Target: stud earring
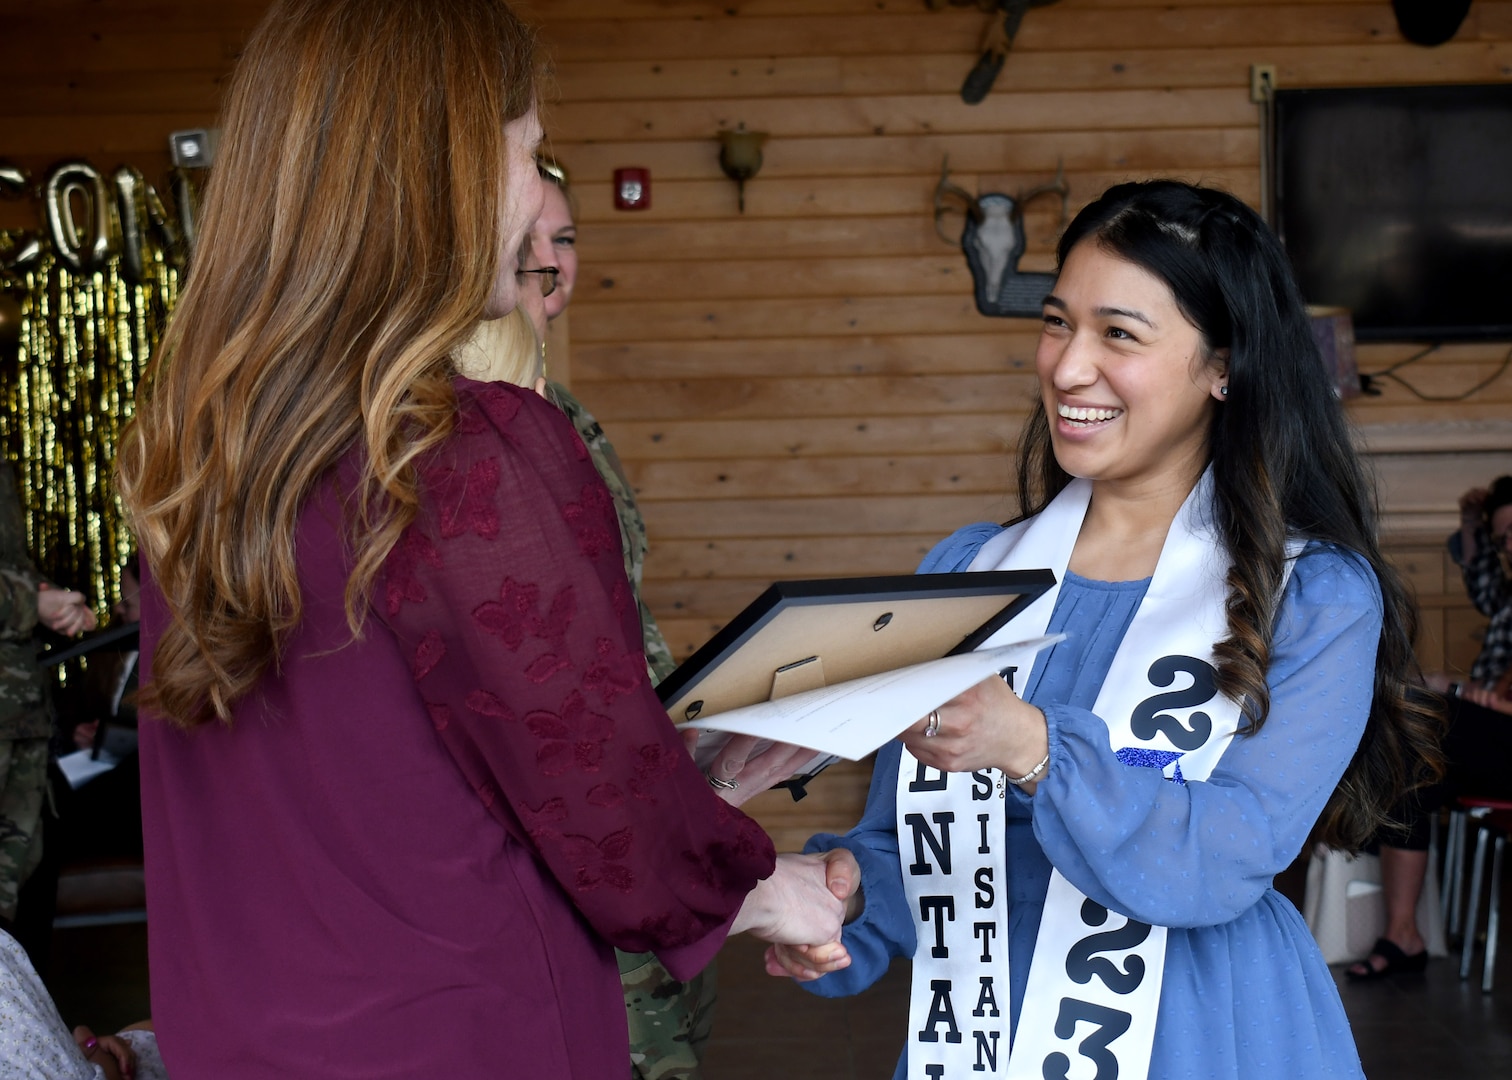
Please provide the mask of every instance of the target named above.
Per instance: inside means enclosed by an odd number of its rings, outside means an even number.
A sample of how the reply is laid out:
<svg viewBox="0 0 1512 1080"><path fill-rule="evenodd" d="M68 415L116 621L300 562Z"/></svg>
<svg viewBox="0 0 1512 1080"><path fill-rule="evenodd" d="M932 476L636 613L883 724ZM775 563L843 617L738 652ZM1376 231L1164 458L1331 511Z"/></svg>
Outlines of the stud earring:
<svg viewBox="0 0 1512 1080"><path fill-rule="evenodd" d="M1229 388L1225 385L1220 388L1220 393L1222 397L1227 397L1229 390Z"/></svg>

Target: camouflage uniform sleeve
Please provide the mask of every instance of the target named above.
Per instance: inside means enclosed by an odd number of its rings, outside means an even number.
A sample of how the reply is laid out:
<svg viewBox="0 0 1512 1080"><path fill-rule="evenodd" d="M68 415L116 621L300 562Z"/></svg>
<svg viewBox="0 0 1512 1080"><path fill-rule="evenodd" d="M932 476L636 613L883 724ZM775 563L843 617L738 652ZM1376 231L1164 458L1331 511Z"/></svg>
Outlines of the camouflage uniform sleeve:
<svg viewBox="0 0 1512 1080"><path fill-rule="evenodd" d="M625 571L638 601L643 634L643 643L653 687L667 677L677 667L669 648L641 594L645 558L648 548L645 524L617 454L598 421L565 387L552 382L550 389L553 399L568 417L590 453L591 460L611 493L620 527Z"/></svg>
<svg viewBox="0 0 1512 1080"><path fill-rule="evenodd" d="M652 953L633 954L616 950L626 1003L631 1055L629 1074L632 1080L699 1080L701 1059L710 1034L717 993L713 965L685 983L674 978ZM669 648L641 594L644 560L649 547L644 522L618 456L598 421L566 388L553 382L549 388L553 399L571 421L612 496L620 528L625 569L639 607L647 665L654 687L677 668Z"/></svg>
<svg viewBox="0 0 1512 1080"><path fill-rule="evenodd" d="M30 639L38 621L36 591L41 578L27 553L24 521L13 470L8 462L0 463L0 637L13 641Z"/></svg>
<svg viewBox="0 0 1512 1080"><path fill-rule="evenodd" d="M27 552L25 526L14 474L8 462L0 462L0 740L10 741L4 752L16 755L9 778L0 769L0 914L4 914L8 893L25 875L14 875L31 856L31 838L36 829L27 820L28 811L14 800L30 806L43 782L43 774L35 767L38 752L45 770L47 737L53 730L47 703L46 679L38 665L33 632L38 623L37 586L41 580Z"/></svg>
<svg viewBox="0 0 1512 1080"><path fill-rule="evenodd" d="M0 636L8 640L29 640L38 620L38 612L35 587L24 577L6 570L0 570Z"/></svg>

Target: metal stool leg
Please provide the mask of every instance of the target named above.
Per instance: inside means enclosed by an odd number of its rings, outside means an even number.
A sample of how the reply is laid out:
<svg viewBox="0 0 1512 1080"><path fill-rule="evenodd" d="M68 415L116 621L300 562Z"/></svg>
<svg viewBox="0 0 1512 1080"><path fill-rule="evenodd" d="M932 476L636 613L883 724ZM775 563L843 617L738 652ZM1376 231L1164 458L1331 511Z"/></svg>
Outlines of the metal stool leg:
<svg viewBox="0 0 1512 1080"><path fill-rule="evenodd" d="M1448 918L1448 934L1452 937L1460 933L1463 896L1464 852L1467 815L1463 810L1453 810L1450 815L1449 834L1446 844L1446 868L1443 886L1447 898L1443 906Z"/></svg>
<svg viewBox="0 0 1512 1080"><path fill-rule="evenodd" d="M1444 846L1438 848L1439 857L1440 855L1438 881L1438 908L1444 915L1444 931L1448 933L1448 896L1453 887L1451 881L1455 868L1455 815L1451 814L1448 817L1448 827L1444 831ZM1434 816L1431 848L1438 846L1438 815Z"/></svg>
<svg viewBox="0 0 1512 1080"><path fill-rule="evenodd" d="M1507 839L1506 834L1497 831L1492 862L1487 934L1482 985L1483 992L1490 993L1493 987L1494 971L1498 941L1501 893L1502 862Z"/></svg>
<svg viewBox="0 0 1512 1080"><path fill-rule="evenodd" d="M1460 978L1465 981L1469 976L1479 914L1479 901L1485 866L1485 857L1490 839L1486 829L1481 829L1477 838L1475 858L1469 895L1468 911L1465 925L1460 970Z"/></svg>

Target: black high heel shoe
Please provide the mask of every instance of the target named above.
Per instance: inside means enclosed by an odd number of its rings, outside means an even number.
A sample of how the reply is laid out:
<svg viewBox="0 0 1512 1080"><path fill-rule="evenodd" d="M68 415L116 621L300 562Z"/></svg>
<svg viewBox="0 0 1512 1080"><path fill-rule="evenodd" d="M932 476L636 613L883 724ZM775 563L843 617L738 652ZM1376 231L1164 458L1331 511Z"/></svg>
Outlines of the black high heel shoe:
<svg viewBox="0 0 1512 1080"><path fill-rule="evenodd" d="M1382 937L1372 947L1370 956L1347 969L1345 975L1352 981L1367 981L1405 974L1419 974L1425 970L1428 958L1426 947L1416 954L1408 955L1389 939ZM1377 968L1370 962L1377 955L1386 961L1384 966Z"/></svg>

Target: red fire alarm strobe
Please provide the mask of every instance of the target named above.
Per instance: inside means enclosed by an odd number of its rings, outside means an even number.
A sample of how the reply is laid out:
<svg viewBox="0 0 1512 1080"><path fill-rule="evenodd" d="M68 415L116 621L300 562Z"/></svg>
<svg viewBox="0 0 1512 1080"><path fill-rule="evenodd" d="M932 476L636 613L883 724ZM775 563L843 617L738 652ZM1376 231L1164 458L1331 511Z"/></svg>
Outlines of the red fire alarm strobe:
<svg viewBox="0 0 1512 1080"><path fill-rule="evenodd" d="M616 169L614 173L614 201L616 209L625 210L645 210L651 206L651 182L650 171L646 168L634 167Z"/></svg>

